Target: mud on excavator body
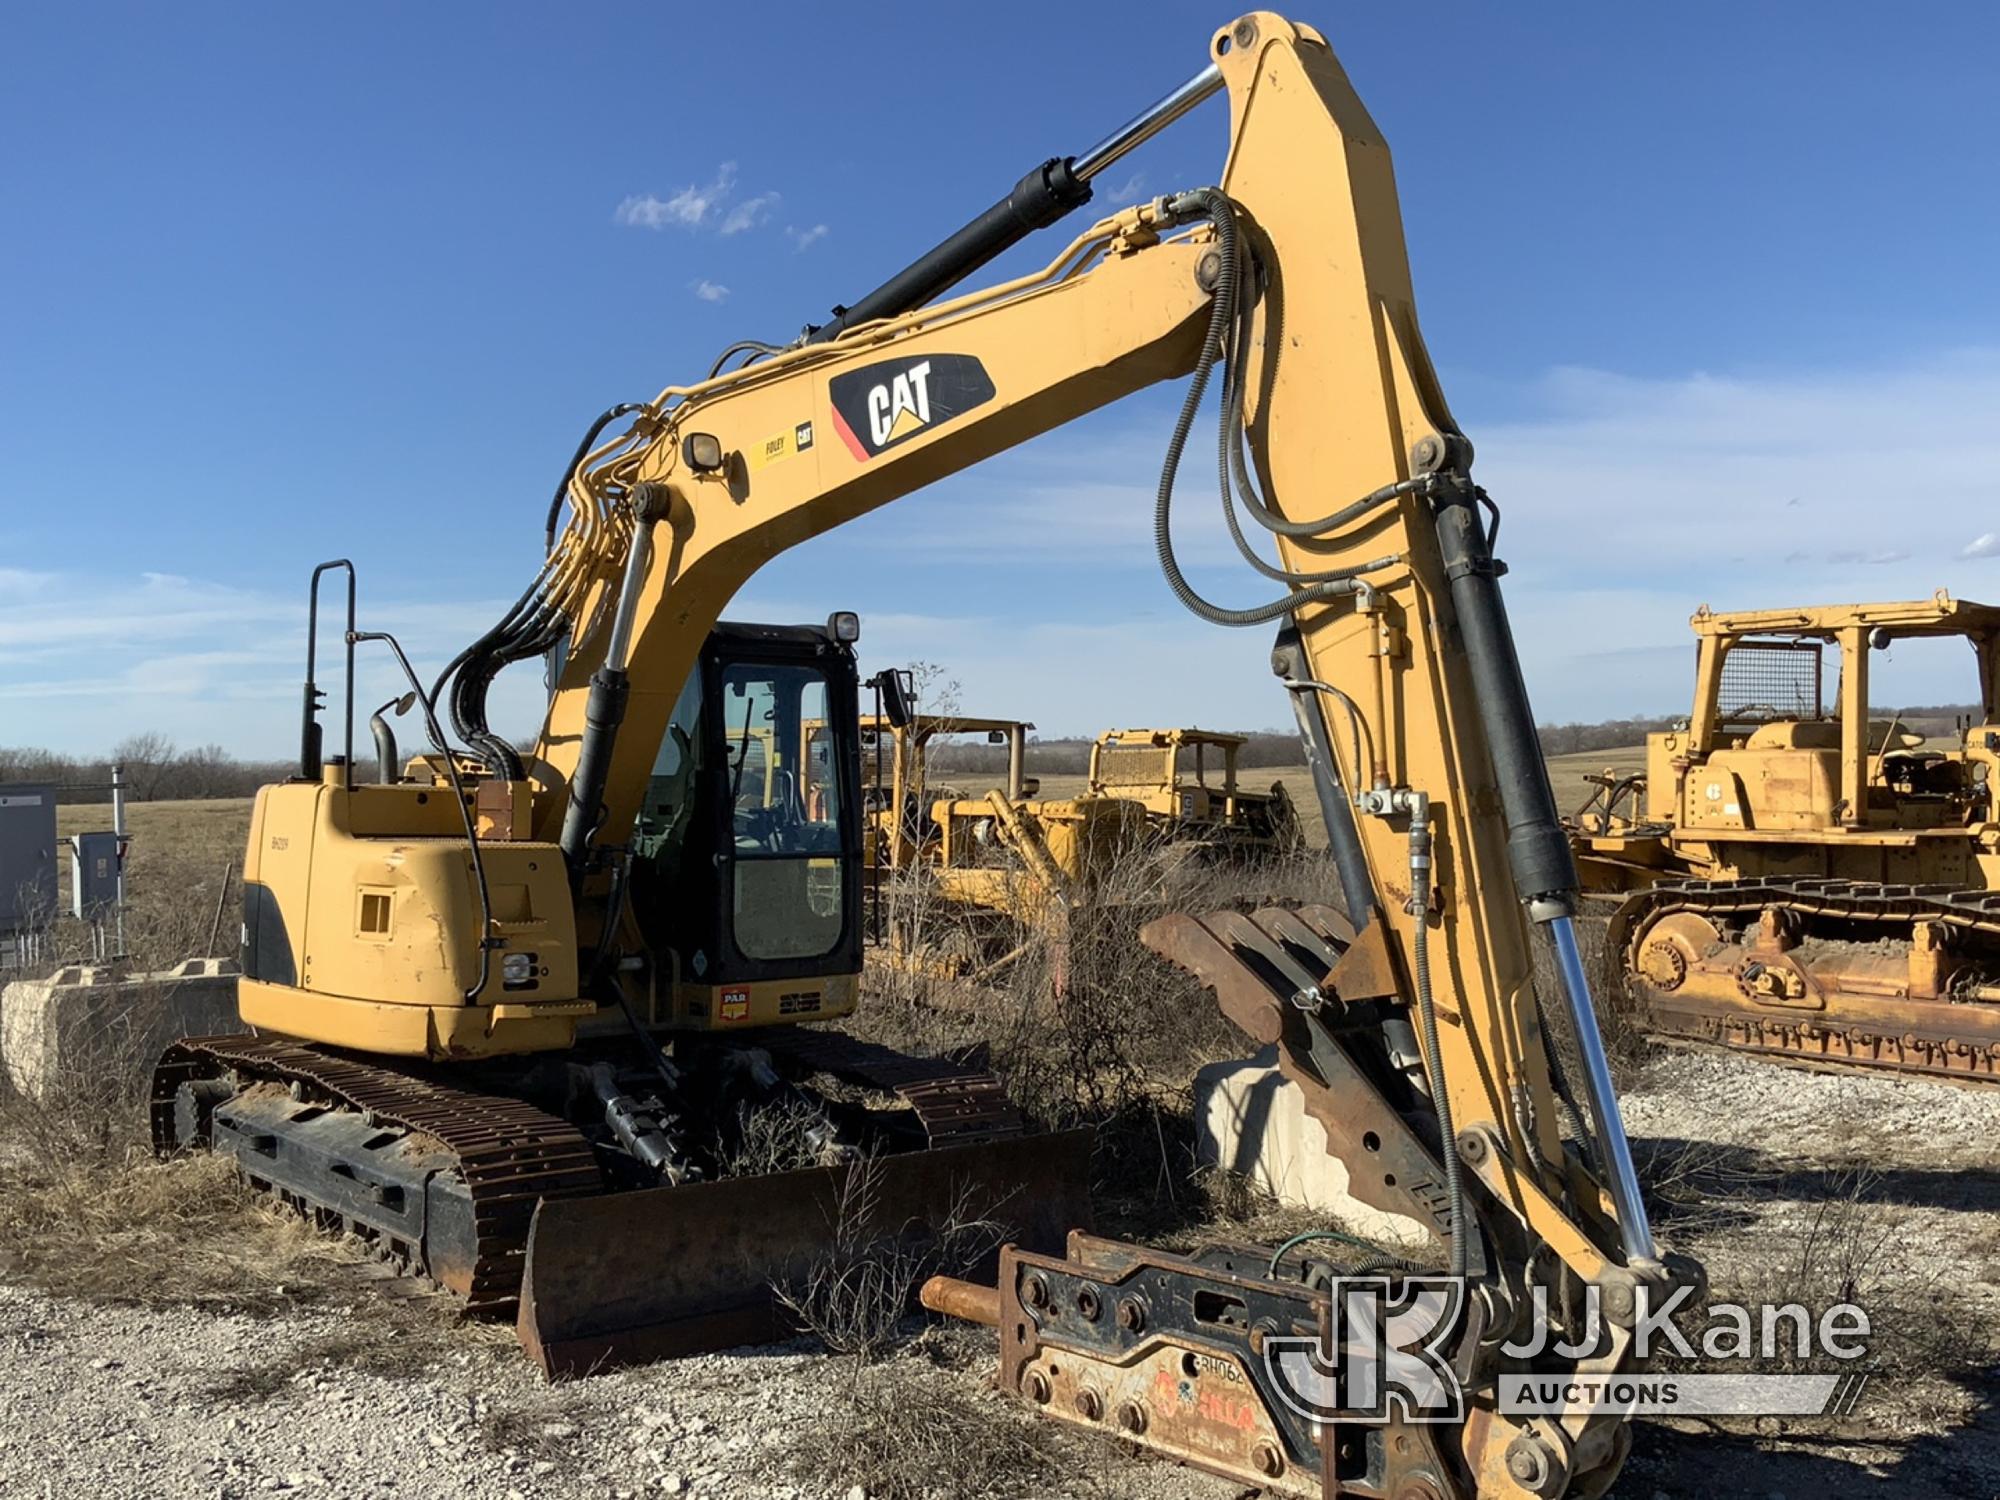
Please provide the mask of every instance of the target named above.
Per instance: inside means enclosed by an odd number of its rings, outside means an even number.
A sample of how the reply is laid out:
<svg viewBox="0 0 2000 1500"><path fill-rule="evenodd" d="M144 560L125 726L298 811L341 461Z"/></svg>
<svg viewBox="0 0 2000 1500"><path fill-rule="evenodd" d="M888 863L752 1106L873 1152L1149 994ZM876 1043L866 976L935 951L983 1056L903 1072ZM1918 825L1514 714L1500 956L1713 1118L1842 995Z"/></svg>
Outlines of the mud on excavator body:
<svg viewBox="0 0 2000 1500"><path fill-rule="evenodd" d="M1651 1031L1670 1039L1724 1045L1805 1063L1885 1067L1978 1081L2000 1080L2000 711L1996 698L2000 609L1939 594L1929 600L1694 615L1698 649L1694 708L1684 725L1648 737L1644 776L1596 779L1601 788L1570 823L1585 889L1622 897L1608 934ZM1941 741L1911 729L1896 712L1870 707L1870 657L1906 641L1959 639L1976 670L1965 682L1978 708Z"/></svg>

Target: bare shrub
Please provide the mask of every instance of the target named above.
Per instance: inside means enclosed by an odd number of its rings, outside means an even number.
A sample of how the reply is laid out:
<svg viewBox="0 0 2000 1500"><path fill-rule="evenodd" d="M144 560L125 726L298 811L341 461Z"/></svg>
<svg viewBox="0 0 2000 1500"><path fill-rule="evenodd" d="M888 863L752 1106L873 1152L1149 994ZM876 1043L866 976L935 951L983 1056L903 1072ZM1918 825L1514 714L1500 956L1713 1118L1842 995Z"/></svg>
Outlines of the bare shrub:
<svg viewBox="0 0 2000 1500"><path fill-rule="evenodd" d="M892 881L884 898L901 917L904 957L872 956L867 1002L853 1028L900 1050L935 1056L978 1041L987 1044L991 1065L1033 1124L1050 1130L1088 1122L1099 1130L1093 1187L1106 1219L1127 1232L1159 1230L1201 1211L1202 1193L1189 1185L1195 1166L1189 1085L1199 1065L1242 1053L1248 1045L1195 978L1145 948L1138 933L1163 914L1313 903L1338 905L1337 879L1325 852L1306 850L1246 865L1213 861L1158 839L1116 860L1050 920L995 942L991 914L972 913L939 899L921 870ZM973 978L925 956L1004 949L1006 961Z"/></svg>
<svg viewBox="0 0 2000 1500"><path fill-rule="evenodd" d="M937 1224L929 1226L906 1225L884 1234L878 1210L879 1183L874 1162L863 1162L845 1176L827 1249L798 1274L779 1279L772 1287L779 1304L831 1351L866 1365L894 1346L921 1284L934 1274L963 1272L992 1254L1008 1233L1000 1220L980 1215L977 1187L965 1186Z"/></svg>
<svg viewBox="0 0 2000 1500"><path fill-rule="evenodd" d="M734 1139L717 1145L722 1176L731 1177L765 1175L828 1164L825 1147L831 1129L825 1110L803 1095L774 1101L748 1113Z"/></svg>
<svg viewBox="0 0 2000 1500"><path fill-rule="evenodd" d="M1723 1168L1702 1172L1710 1185L1705 1215L1715 1215L1721 1226L1697 1248L1711 1276L1707 1294L1674 1318L1695 1351L1692 1361L1662 1343L1654 1346L1660 1368L1742 1368L1738 1363L1710 1358L1700 1342L1712 1306L1727 1302L1750 1310L1752 1343L1762 1344L1764 1309L1796 1307L1812 1325L1831 1307L1851 1302L1868 1315L1867 1356L1858 1364L1817 1351L1798 1352L1795 1314L1778 1314L1772 1350L1758 1349L1758 1370L1894 1376L1898 1407L1943 1417L1964 1408L1962 1385L1988 1370L1997 1350L1976 1273L1968 1284L1966 1260L1938 1247L1911 1209L1883 1199L1881 1178L1872 1170L1848 1166L1805 1173L1801 1181L1773 1171ZM1839 1427L1840 1417L1794 1419L1786 1429L1793 1435L1821 1426Z"/></svg>

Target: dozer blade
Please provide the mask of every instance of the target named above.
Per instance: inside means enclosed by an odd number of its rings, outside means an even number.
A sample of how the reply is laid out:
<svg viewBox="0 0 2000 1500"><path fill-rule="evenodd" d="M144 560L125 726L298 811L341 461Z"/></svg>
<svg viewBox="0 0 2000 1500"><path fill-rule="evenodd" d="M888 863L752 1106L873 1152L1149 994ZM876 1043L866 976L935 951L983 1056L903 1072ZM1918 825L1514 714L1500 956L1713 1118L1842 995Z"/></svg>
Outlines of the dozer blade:
<svg viewBox="0 0 2000 1500"><path fill-rule="evenodd" d="M1071 1229L1090 1224L1089 1170L1093 1132L1087 1129L877 1157L861 1163L539 1203L529 1232L517 1332L529 1356L552 1378L768 1341L790 1331L773 1288L801 1285L826 1258L914 1252L954 1222L991 1221L995 1232L980 1237L985 1269L994 1266L1000 1241L1057 1252Z"/></svg>

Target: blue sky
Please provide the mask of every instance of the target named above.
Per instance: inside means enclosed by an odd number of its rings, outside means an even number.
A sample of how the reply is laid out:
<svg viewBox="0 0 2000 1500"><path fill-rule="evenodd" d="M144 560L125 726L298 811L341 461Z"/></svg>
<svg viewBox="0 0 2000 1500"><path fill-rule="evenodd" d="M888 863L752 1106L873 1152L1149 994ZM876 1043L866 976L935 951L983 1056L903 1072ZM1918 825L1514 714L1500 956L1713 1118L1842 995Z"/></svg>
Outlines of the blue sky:
<svg viewBox="0 0 2000 1500"><path fill-rule="evenodd" d="M950 6L10 6L0 32L0 742L96 751L137 728L262 755L291 744L306 572L326 555L356 558L366 614L434 668L514 596L535 563L547 494L583 427L601 408L695 376L734 337L783 338L869 287L1052 154L1075 152L1198 67L1221 10L1191 4ZM1669 711L1685 699L1690 609L2000 589L2000 328L1996 323L1999 20L1990 6L1325 6L1298 14L1326 29L1395 151L1425 336L1507 520L1502 549L1531 689L1545 719ZM966 706L1084 733L1114 721L1283 722L1260 635L1218 631L1177 612L1145 547L1147 504L1177 391L1132 400L798 550L755 579L732 614L795 619L860 608L871 658L938 660L962 681ZM1115 169L1105 187L1137 197L1215 179L1225 138L1215 102ZM1222 557L1200 493L1186 551L1214 556L1210 593L1262 594ZM501 685L498 720L523 730L537 718L532 671ZM1964 696L1951 664L1912 669L1909 700ZM993 272L1038 265L1058 247L1044 235Z"/></svg>

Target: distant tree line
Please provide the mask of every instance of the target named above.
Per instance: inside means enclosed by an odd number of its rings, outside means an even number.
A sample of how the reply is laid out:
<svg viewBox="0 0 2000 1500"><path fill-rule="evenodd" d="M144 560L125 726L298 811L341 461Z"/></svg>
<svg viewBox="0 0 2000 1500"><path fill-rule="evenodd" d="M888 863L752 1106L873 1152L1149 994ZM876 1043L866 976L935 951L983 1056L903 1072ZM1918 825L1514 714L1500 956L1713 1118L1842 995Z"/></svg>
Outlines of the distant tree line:
<svg viewBox="0 0 2000 1500"><path fill-rule="evenodd" d="M217 744L181 749L160 734L131 735L105 757L79 757L28 747L0 747L0 782L45 782L60 788L58 800L65 803L109 803L112 764L121 764L130 800L143 801L250 797L265 783L282 779L296 771L296 763L239 760Z"/></svg>
<svg viewBox="0 0 2000 1500"><path fill-rule="evenodd" d="M296 773L295 761L240 760L215 743L181 750L163 735L149 733L127 737L107 757L79 757L31 747L0 747L0 782L42 782L57 785L63 803L108 803L112 764L122 764L130 799L144 801L251 797L259 787ZM1629 717L1586 723L1543 724L1537 727L1542 751L1551 756L1634 746L1681 721L1676 717ZM1929 738L1957 737L1963 724L1983 722L1978 705L1946 704L1900 708L1872 706L1872 719L1895 719L1901 726ZM931 767L942 772L1004 774L1008 747L970 738L937 742L931 748ZM1032 774L1081 775L1089 771L1090 737L1029 737L1026 769ZM1303 761L1296 733L1266 729L1248 733L1237 763L1244 771L1298 766Z"/></svg>
<svg viewBox="0 0 2000 1500"><path fill-rule="evenodd" d="M1641 745L1648 734L1670 729L1677 719L1642 717L1614 719L1590 723L1543 724L1536 727L1543 755L1553 756Z"/></svg>
<svg viewBox="0 0 2000 1500"><path fill-rule="evenodd" d="M1613 719L1591 723L1544 724L1537 727L1543 753L1552 756L1641 745L1648 734L1665 731L1685 721L1685 714L1670 717ZM1901 708L1877 704L1870 707L1871 720L1891 721L1928 739L1959 737L1964 724L1984 721L1980 706L1967 704L1930 705ZM1837 706L1829 704L1828 717L1837 716Z"/></svg>

